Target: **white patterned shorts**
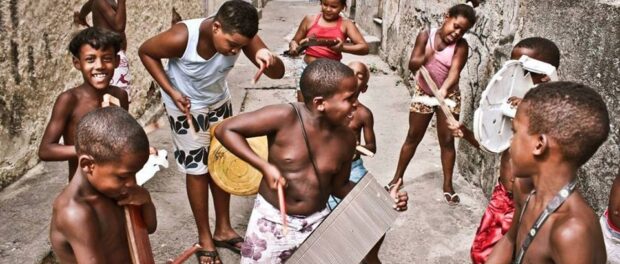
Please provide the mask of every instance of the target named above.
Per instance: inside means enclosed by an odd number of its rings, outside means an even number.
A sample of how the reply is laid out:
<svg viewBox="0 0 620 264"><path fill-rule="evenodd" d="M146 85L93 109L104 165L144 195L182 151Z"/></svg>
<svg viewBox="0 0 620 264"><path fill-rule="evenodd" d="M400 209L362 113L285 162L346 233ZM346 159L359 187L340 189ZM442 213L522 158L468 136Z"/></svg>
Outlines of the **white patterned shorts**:
<svg viewBox="0 0 620 264"><path fill-rule="evenodd" d="M193 175L203 175L208 173L208 168L207 164L208 158L208 153L211 137L209 129L213 124L219 122L228 117L232 116L232 107L230 98L217 103L211 107L202 109L191 109L191 114L196 132L194 137L191 133L189 123L186 115L175 107L164 105L166 110L171 130L172 140L174 151L174 155L178 170L183 173Z"/></svg>

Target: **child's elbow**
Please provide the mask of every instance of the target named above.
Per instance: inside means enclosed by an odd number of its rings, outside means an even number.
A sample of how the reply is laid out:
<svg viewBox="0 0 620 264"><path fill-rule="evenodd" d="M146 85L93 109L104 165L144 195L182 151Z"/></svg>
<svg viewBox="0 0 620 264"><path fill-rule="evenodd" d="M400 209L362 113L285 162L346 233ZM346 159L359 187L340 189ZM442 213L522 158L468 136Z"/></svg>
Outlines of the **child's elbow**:
<svg viewBox="0 0 620 264"><path fill-rule="evenodd" d="M153 223L148 226L147 227L147 231L149 234L153 234L156 231L157 227L157 223L155 219L154 223Z"/></svg>
<svg viewBox="0 0 620 264"><path fill-rule="evenodd" d="M50 161L51 159L50 154L49 156L49 151L44 147L46 146L41 145L38 150L38 156L40 160L45 161Z"/></svg>

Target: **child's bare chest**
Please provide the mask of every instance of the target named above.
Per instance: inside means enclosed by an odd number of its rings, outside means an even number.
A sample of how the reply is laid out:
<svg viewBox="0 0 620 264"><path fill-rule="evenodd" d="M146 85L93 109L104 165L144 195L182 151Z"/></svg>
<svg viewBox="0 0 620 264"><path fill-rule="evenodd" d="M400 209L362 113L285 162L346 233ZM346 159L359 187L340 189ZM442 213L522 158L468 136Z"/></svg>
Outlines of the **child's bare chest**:
<svg viewBox="0 0 620 264"><path fill-rule="evenodd" d="M523 263L553 263L550 258L550 254L551 250L549 240L551 227L554 221L554 217L552 214L539 229L533 232L535 235L528 248L523 258ZM532 227L542 210L537 211L531 211L524 214L518 229L515 247L515 255L520 253L522 244L532 230ZM528 208L528 210L532 210L532 208Z"/></svg>
<svg viewBox="0 0 620 264"><path fill-rule="evenodd" d="M292 135L284 137L275 145L273 150L269 155L277 160L275 162L280 163L285 170L288 168L292 171L302 170L313 167L312 162L314 162L321 176L330 176L340 171L342 164L346 159L344 156L344 146L342 141L333 136L319 137L309 137L308 141L312 155L312 161L308 150L308 146L301 135L297 136Z"/></svg>
<svg viewBox="0 0 620 264"><path fill-rule="evenodd" d="M123 208L118 206L109 200L105 202L102 202L95 205L95 211L97 215L99 230L101 237L101 245L108 254L108 258L123 259L129 256L129 251L126 233L124 212ZM112 263L120 263L118 262L109 262Z"/></svg>

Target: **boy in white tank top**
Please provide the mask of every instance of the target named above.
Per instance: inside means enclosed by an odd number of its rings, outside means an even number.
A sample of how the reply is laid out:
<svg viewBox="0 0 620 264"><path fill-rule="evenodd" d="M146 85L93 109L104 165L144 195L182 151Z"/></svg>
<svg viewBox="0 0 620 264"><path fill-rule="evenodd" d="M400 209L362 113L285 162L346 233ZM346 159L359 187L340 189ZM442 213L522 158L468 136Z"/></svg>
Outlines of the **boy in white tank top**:
<svg viewBox="0 0 620 264"><path fill-rule="evenodd" d="M186 174L188 195L199 233L199 242L203 249L196 254L200 263L221 263L214 246L226 247L238 253L243 240L231 226L229 218L229 203L230 195L211 182L207 166L207 158L210 139L209 128L212 124L232 115L229 90L226 81L226 77L234 65L241 50L258 67L264 70L264 74L271 78L281 78L284 74L284 66L281 60L270 51L256 34L258 30L258 14L252 5L243 1L234 0L225 2L214 17L188 20L175 24L168 30L144 42L139 50L139 55L145 67L162 88L162 96L171 126L176 161L180 171ZM208 204L208 189L211 185L216 214L216 227L212 236L209 227ZM164 70L161 59L169 58L168 70ZM194 132L189 131L193 126Z"/></svg>

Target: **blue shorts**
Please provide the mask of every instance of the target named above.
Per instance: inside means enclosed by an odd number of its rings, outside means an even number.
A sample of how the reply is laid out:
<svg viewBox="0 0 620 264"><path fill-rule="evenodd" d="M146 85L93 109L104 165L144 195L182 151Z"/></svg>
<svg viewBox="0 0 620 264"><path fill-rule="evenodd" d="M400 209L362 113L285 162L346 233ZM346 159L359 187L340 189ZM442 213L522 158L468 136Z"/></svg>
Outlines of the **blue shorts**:
<svg viewBox="0 0 620 264"><path fill-rule="evenodd" d="M368 172L368 170L364 167L363 160L360 158L352 162L350 175L349 180L355 183L358 183ZM334 196L330 196L328 200L328 203L327 205L332 211L341 201L342 200Z"/></svg>

